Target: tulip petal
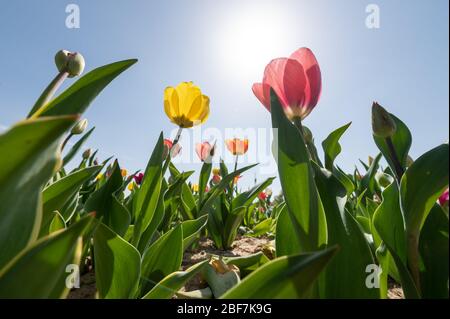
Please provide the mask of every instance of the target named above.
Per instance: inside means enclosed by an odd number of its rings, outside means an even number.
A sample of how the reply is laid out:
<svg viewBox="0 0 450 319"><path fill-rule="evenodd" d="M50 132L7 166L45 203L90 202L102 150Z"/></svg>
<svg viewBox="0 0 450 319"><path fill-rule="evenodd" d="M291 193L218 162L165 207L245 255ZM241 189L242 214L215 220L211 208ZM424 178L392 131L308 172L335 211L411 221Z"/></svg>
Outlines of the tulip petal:
<svg viewBox="0 0 450 319"><path fill-rule="evenodd" d="M292 108L298 107L302 108L305 104L307 98L306 94L307 80L303 67L298 61L291 59L286 59L283 75L283 86L284 94L288 104Z"/></svg>
<svg viewBox="0 0 450 319"><path fill-rule="evenodd" d="M199 121L200 119L200 124L204 123L208 118L210 113L210 109L209 105L210 101L209 97L208 97L204 95L202 97L202 112L198 118Z"/></svg>
<svg viewBox="0 0 450 319"><path fill-rule="evenodd" d="M178 95L176 91L173 87L167 87L164 92L164 109L166 114L171 121L174 122L174 120L178 115Z"/></svg>
<svg viewBox="0 0 450 319"><path fill-rule="evenodd" d="M309 98L307 102L307 106L314 107L318 102L321 94L322 84L320 67L316 58L312 51L308 48L300 48L289 57L298 61L303 67L307 76L309 84Z"/></svg>
<svg viewBox="0 0 450 319"><path fill-rule="evenodd" d="M265 107L270 113L270 100L267 100L264 94L264 84L260 83L256 83L252 85L252 90L254 94L258 99Z"/></svg>
<svg viewBox="0 0 450 319"><path fill-rule="evenodd" d="M188 119L188 114L189 114L194 103L198 96L201 96L201 92L200 88L196 86L191 82L181 82L176 88L178 95L179 101L179 116L183 116Z"/></svg>

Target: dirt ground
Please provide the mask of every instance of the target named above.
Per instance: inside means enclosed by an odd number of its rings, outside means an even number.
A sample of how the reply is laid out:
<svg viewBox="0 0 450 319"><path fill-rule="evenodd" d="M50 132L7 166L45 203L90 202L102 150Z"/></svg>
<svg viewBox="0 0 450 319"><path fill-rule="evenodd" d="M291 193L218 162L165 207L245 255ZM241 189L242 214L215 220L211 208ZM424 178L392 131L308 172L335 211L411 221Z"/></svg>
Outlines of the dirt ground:
<svg viewBox="0 0 450 319"><path fill-rule="evenodd" d="M191 249L187 250L183 257L182 268L183 270L201 261L208 259L210 255L217 255L229 257L242 256L250 255L261 251L263 247L269 243L270 239L263 237L259 238L245 237L239 237L234 242L231 250L225 251L215 248L213 242L209 239L203 238ZM80 277L81 284L81 288L71 290L68 296L68 299L95 299L96 295L95 275L93 271ZM403 299L404 297L401 287L395 283L391 282L389 284L388 299ZM197 276L187 284L182 291L192 291L192 290L204 288L206 285L202 280L200 276Z"/></svg>

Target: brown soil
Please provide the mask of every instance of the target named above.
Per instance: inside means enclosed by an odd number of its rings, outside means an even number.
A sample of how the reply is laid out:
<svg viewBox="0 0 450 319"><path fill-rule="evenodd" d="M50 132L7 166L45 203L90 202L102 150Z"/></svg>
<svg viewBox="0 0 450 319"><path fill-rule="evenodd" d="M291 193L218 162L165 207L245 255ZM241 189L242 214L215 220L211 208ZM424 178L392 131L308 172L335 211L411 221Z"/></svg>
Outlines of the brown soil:
<svg viewBox="0 0 450 319"><path fill-rule="evenodd" d="M92 271L81 276L80 281L80 288L76 289L72 289L69 293L67 297L67 299L95 299L96 297L96 292L97 292L95 280L95 275L93 271Z"/></svg>

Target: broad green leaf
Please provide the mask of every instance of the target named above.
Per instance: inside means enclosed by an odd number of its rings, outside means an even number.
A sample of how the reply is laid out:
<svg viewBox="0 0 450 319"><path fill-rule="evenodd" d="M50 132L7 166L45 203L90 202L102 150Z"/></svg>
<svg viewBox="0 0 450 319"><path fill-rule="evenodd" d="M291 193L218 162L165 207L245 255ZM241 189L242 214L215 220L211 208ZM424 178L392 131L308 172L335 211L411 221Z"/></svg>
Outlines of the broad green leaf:
<svg viewBox="0 0 450 319"><path fill-rule="evenodd" d="M94 233L94 248L95 268L96 284L100 298L115 299L122 299L133 298L136 294L140 276L140 269L141 257L138 251L130 244L101 222Z"/></svg>
<svg viewBox="0 0 450 319"><path fill-rule="evenodd" d="M337 156L341 153L341 146L339 143L340 139L345 132L350 126L351 122L337 129L328 135L328 137L322 142L322 146L324 151L325 157L325 166L328 170L333 171L334 161Z"/></svg>
<svg viewBox="0 0 450 319"><path fill-rule="evenodd" d="M208 219L208 215L204 215L199 218L194 220L190 220L182 222L181 224L183 231L183 246L184 250L188 248L196 239L200 233L202 229L206 226Z"/></svg>
<svg viewBox="0 0 450 319"><path fill-rule="evenodd" d="M178 271L181 266L183 251L183 230L181 225L178 225L167 233L165 234L152 244L146 251L142 258L141 273L141 290L140 288L141 295L147 292L165 277L175 271Z"/></svg>
<svg viewBox="0 0 450 319"><path fill-rule="evenodd" d="M366 277L367 279L366 267L371 264L375 264L370 248L356 220L345 210L346 200L346 190L337 178L329 171L321 168L314 164L316 184L323 204L326 215L328 232L328 238L327 247L339 245L340 250L326 268L322 274L319 281L319 289L321 298L379 298L379 291L375 288L370 288L366 286Z"/></svg>
<svg viewBox="0 0 450 319"><path fill-rule="evenodd" d="M63 217L56 211L52 220L51 221L49 228L49 234L66 228L66 224Z"/></svg>
<svg viewBox="0 0 450 319"><path fill-rule="evenodd" d="M420 287L420 276L419 269L420 265L419 242L420 231L431 209L437 201L439 197L448 186L449 180L449 144L443 144L424 154L420 157L410 166L401 179L400 194L402 211L405 219L407 244L408 265L417 287Z"/></svg>
<svg viewBox="0 0 450 319"><path fill-rule="evenodd" d="M428 299L435 299L439 298L448 299L449 295L448 283L449 277L449 219L440 206L436 204L432 209L426 220L421 232L419 246L424 268L421 271L421 287L422 297Z"/></svg>
<svg viewBox="0 0 450 319"><path fill-rule="evenodd" d="M254 237L260 236L268 233L271 229L273 221L272 218L268 218L260 222L252 228L252 232L249 234L247 235Z"/></svg>
<svg viewBox="0 0 450 319"><path fill-rule="evenodd" d="M43 220L42 224L45 225L49 223L53 217L53 212L61 210L65 205L74 199L74 197L78 192L83 184L98 173L102 166L91 166L93 167L86 168L65 176L49 186L45 188L42 194L43 208Z"/></svg>
<svg viewBox="0 0 450 319"><path fill-rule="evenodd" d="M276 178L272 177L267 179L263 182L254 186L253 188L245 192L243 192L238 195L233 199L232 203L232 207L237 208L237 207L246 206L250 205L259 194L263 191L270 185L271 185L273 181Z"/></svg>
<svg viewBox="0 0 450 319"><path fill-rule="evenodd" d="M390 114L396 124L397 130L391 138L399 160L403 168L406 169L407 165L407 161L408 155L412 142L412 138L411 133L407 126L402 121L392 114ZM394 173L395 169L394 161L392 157L387 144L386 139L377 136L373 136L375 142L377 146L387 161L389 166Z"/></svg>
<svg viewBox="0 0 450 319"><path fill-rule="evenodd" d="M177 271L170 274L163 279L151 290L142 298L144 299L169 299L190 280L196 275L201 272L208 263L208 259L192 266L184 271Z"/></svg>
<svg viewBox="0 0 450 319"><path fill-rule="evenodd" d="M33 118L45 116L77 114L82 114L88 108L91 103L103 89L121 73L137 62L136 58L113 63L95 69L83 76L61 94L42 108L32 115Z"/></svg>
<svg viewBox="0 0 450 319"><path fill-rule="evenodd" d="M63 160L63 166L64 166L71 161L81 148L87 140L92 133L94 131L95 127L93 127L80 138L71 148L64 157Z"/></svg>
<svg viewBox="0 0 450 319"><path fill-rule="evenodd" d="M137 193L133 208L133 214L136 219L133 240L133 244L137 246L142 234L147 228L153 219L158 203L160 196L163 176L162 175L162 167L164 144L162 132L159 137L156 145L153 151L145 172L141 187Z"/></svg>
<svg viewBox="0 0 450 319"><path fill-rule="evenodd" d="M404 219L401 211L399 199L399 190L396 182L394 182L383 191L382 196L383 200L375 212L373 218L373 224L378 235L381 238L388 249L396 265L399 275L404 293L406 298L418 298L419 294L407 267L406 233Z"/></svg>
<svg viewBox="0 0 450 319"><path fill-rule="evenodd" d="M247 208L245 207L239 207L230 212L226 217L223 232L223 243L225 249L231 248L235 238L236 238L237 232Z"/></svg>
<svg viewBox="0 0 450 319"><path fill-rule="evenodd" d="M284 205L279 214L277 219L275 244L276 248L276 253L277 257L292 255L294 255L301 250L301 242L307 240L306 237L307 236L298 225L296 220L290 214L286 205Z"/></svg>
<svg viewBox="0 0 450 319"><path fill-rule="evenodd" d="M0 270L0 298L37 298L41 299L50 298L64 298L68 292L66 285L66 281L70 273L69 265L78 265L80 260L82 245L81 237L92 221L92 216L88 216L67 229L54 233L49 236L39 240L16 256L13 260Z"/></svg>
<svg viewBox="0 0 450 319"><path fill-rule="evenodd" d="M223 257L224 262L228 264L232 264L238 267L240 271L241 277L244 277L266 263L270 261L263 252L259 252L254 254L245 256L231 257Z"/></svg>
<svg viewBox="0 0 450 319"><path fill-rule="evenodd" d="M117 199L116 192L122 188L123 180L120 167L117 160L112 167L111 174L105 183L88 198L84 208L88 212L96 212L97 218L102 219L102 222L109 227L119 235L123 237L130 224L131 218L130 214L124 205Z"/></svg>
<svg viewBox="0 0 450 319"><path fill-rule="evenodd" d="M365 196L373 195L375 193L376 189L376 181L375 176L378 169L382 154L378 154L373 161L369 168L367 172L364 176L361 181L361 189L363 190L367 189L367 192Z"/></svg>
<svg viewBox="0 0 450 319"><path fill-rule="evenodd" d="M305 144L303 135L286 117L275 93L271 89L271 100L272 126L274 130L274 136L277 137L278 148L275 155L277 161L280 180L283 192L288 209L304 233L307 234L306 241L300 243L301 250L297 253L316 250L326 241L326 223L324 214L320 207L320 202L315 184L308 152Z"/></svg>
<svg viewBox="0 0 450 319"><path fill-rule="evenodd" d="M0 269L23 249L37 239L39 232L42 215L42 197L41 192L45 184L50 180L60 163L60 155L58 142L60 138L75 122L78 117L72 116L54 117L23 121L18 123L0 136L0 186Z"/></svg>
<svg viewBox="0 0 450 319"><path fill-rule="evenodd" d="M280 257L263 265L244 279L240 284L234 287L222 296L223 299L292 299L309 297L311 289L315 281L337 251L336 247L333 248L304 254Z"/></svg>

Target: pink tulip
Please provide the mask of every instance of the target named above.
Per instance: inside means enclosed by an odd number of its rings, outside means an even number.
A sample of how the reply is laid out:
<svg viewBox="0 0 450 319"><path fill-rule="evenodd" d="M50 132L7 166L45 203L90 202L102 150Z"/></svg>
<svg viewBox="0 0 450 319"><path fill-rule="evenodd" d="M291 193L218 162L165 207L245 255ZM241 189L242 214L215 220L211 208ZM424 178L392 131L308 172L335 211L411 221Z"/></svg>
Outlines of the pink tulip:
<svg viewBox="0 0 450 319"><path fill-rule="evenodd" d="M320 67L314 55L310 49L306 48L301 48L296 51L288 58L279 58L273 60L266 66L262 83L255 83L252 88L255 95L264 106L270 111L270 88L273 88L278 97L287 117L291 120L298 118L302 120L309 115L318 102L321 94L322 83Z"/></svg>
<svg viewBox="0 0 450 319"><path fill-rule="evenodd" d="M447 187L447 189L439 198L439 202L441 206L445 206L449 201L449 190Z"/></svg>
<svg viewBox="0 0 450 319"><path fill-rule="evenodd" d="M165 159L166 158L169 151L170 151L170 155L172 159L173 158L177 156L181 151L181 145L178 143L174 145L172 141L168 139L164 139L164 144L163 159Z"/></svg>
<svg viewBox="0 0 450 319"><path fill-rule="evenodd" d="M206 162L204 161L210 162L212 158L214 155L214 150L215 146L210 144L209 142L202 142L204 143L200 143L196 144L196 152L199 158L202 162Z"/></svg>

